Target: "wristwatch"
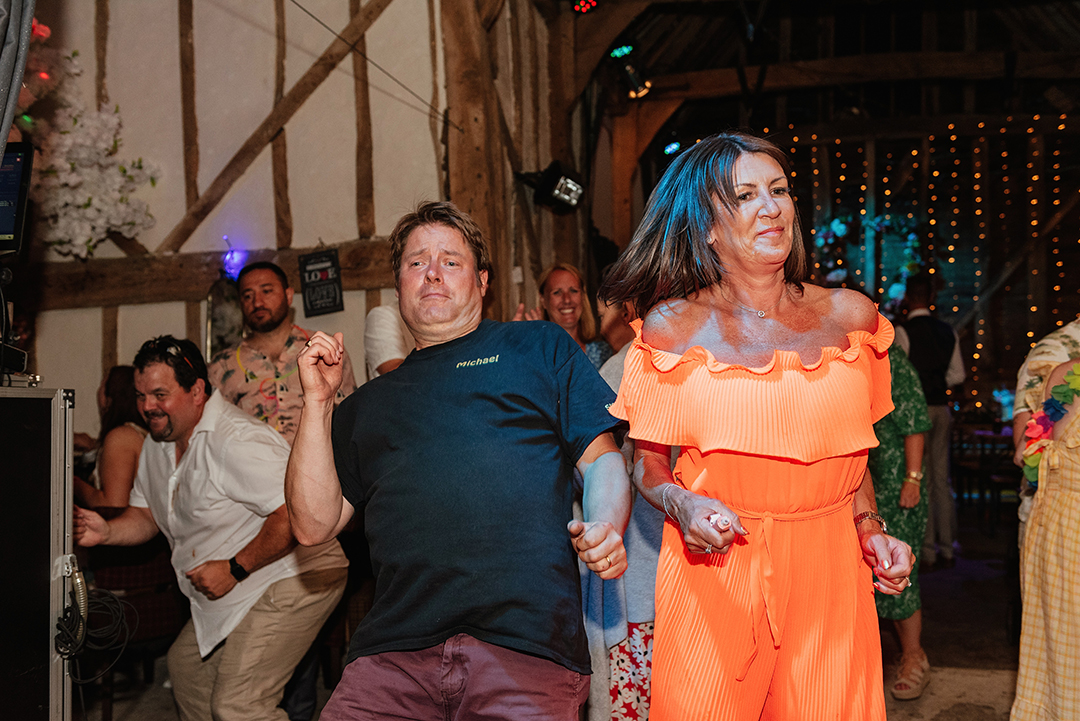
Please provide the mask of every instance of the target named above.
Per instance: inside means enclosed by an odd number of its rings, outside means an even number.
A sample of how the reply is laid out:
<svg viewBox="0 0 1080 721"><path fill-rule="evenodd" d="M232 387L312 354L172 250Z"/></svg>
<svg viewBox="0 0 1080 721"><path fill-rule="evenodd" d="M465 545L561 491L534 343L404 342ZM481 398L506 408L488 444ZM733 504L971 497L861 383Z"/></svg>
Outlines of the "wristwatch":
<svg viewBox="0 0 1080 721"><path fill-rule="evenodd" d="M905 478L905 482L913 483L917 485L921 483L921 481L924 477L924 472L920 470L913 470L911 471L907 471Z"/></svg>
<svg viewBox="0 0 1080 721"><path fill-rule="evenodd" d="M875 512L870 511L866 511L855 516L854 523L857 527L863 520L873 520L879 523L883 534L888 534L887 525L884 518Z"/></svg>
<svg viewBox="0 0 1080 721"><path fill-rule="evenodd" d="M235 556L229 559L229 563L231 575L239 582L243 581L251 575L244 567L240 565Z"/></svg>

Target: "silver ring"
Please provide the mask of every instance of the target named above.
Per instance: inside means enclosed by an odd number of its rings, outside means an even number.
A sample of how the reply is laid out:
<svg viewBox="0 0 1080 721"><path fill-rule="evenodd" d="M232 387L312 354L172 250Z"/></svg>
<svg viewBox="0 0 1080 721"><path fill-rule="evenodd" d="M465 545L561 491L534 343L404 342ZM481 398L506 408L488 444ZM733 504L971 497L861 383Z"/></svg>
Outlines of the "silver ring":
<svg viewBox="0 0 1080 721"><path fill-rule="evenodd" d="M708 544L705 550L706 555L707 554L712 554L713 552L713 548L711 544Z"/></svg>
<svg viewBox="0 0 1080 721"><path fill-rule="evenodd" d="M313 342L312 340L308 340L305 346L306 347L310 348L312 346Z"/></svg>

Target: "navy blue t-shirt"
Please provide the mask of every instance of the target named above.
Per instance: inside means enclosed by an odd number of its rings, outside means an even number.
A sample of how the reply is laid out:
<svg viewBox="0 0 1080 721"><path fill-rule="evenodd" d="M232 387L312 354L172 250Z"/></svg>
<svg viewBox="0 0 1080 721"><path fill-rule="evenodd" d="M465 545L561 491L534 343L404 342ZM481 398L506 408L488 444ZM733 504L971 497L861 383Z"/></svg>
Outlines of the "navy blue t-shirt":
<svg viewBox="0 0 1080 721"><path fill-rule="evenodd" d="M592 440L620 423L606 411L616 397L572 338L558 326L545 322L496 323L485 319L473 333L446 343L412 352L398 368L367 383L340 404L333 421L334 456L344 497L363 515L376 581L374 603L351 641L349 659L383 652L429 648L461 632L483 641L547 658L581 673L589 673L589 659L582 617L578 564L565 526L572 519L573 467Z"/></svg>

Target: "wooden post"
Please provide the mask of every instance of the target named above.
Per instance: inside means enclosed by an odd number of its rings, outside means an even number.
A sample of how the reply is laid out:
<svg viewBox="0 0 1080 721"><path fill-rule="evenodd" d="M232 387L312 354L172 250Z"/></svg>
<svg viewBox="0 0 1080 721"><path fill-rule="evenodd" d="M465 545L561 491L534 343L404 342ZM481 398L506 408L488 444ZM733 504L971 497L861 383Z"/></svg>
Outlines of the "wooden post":
<svg viewBox="0 0 1080 721"><path fill-rule="evenodd" d="M114 305L101 307L102 319L102 337L101 360L103 373L108 371L113 367L119 364L118 359L118 306Z"/></svg>
<svg viewBox="0 0 1080 721"><path fill-rule="evenodd" d="M473 217L488 237L493 266L487 298L487 316L503 320L508 319L507 309L511 280L510 254L506 238L506 198L504 176L505 153L498 126L498 109L492 77L487 35L474 2L442 2L441 9L447 83L447 99L449 118L460 130L450 128L448 146L450 199Z"/></svg>
<svg viewBox="0 0 1080 721"><path fill-rule="evenodd" d="M352 63L354 79L354 96L356 132L356 152L355 156L356 170L356 208L358 235L362 237L372 237L375 233L374 182L373 175L373 144L368 77L366 38L362 37L354 44L358 52L352 53ZM360 0L349 0L350 16L355 17L360 11Z"/></svg>
<svg viewBox="0 0 1080 721"><path fill-rule="evenodd" d="M683 99L667 99L632 103L625 115L615 116L612 131L612 164L613 240L622 249L630 242L634 230L631 205L633 176L643 153L662 126L681 107Z"/></svg>
<svg viewBox="0 0 1080 721"><path fill-rule="evenodd" d="M205 328L202 323L202 301L189 300L185 302L185 331L187 339L191 341L205 353L205 337L206 335Z"/></svg>
<svg viewBox="0 0 1080 721"><path fill-rule="evenodd" d="M549 136L552 159L559 161L567 169L575 168L572 143L573 132L572 109L575 98L569 95L574 79L574 18L569 6L559 3L557 14L548 25L548 85L550 89L550 123ZM553 218L554 246L555 260L583 266L580 250L582 244L576 215L558 215Z"/></svg>
<svg viewBox="0 0 1080 721"><path fill-rule="evenodd" d="M289 195L286 135L284 126L272 137L271 146L272 177L276 235L276 248L291 248L293 228ZM274 102L275 107L281 102L284 96L286 49L285 0L274 0L276 39L276 52Z"/></svg>
<svg viewBox="0 0 1080 721"><path fill-rule="evenodd" d="M180 92L186 208L190 209L194 206L199 196L197 181L199 164L198 128L195 101L195 72L193 22L193 0L178 0L179 18L180 77L181 85Z"/></svg>
<svg viewBox="0 0 1080 721"><path fill-rule="evenodd" d="M95 79L96 110L102 110L109 102L106 79L108 34L109 28L109 0L95 0L95 17L94 38L96 66Z"/></svg>

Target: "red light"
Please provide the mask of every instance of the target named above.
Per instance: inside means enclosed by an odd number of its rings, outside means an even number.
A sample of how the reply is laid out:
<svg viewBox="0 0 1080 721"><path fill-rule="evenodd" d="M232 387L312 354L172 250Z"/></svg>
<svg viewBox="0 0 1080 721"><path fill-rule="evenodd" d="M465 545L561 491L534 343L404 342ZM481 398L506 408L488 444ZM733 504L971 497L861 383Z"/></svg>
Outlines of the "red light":
<svg viewBox="0 0 1080 721"><path fill-rule="evenodd" d="M49 76L48 73L43 71L39 73L39 77L43 80L49 80Z"/></svg>
<svg viewBox="0 0 1080 721"><path fill-rule="evenodd" d="M574 11L581 13L585 13L597 6L597 0L576 0L573 6Z"/></svg>

